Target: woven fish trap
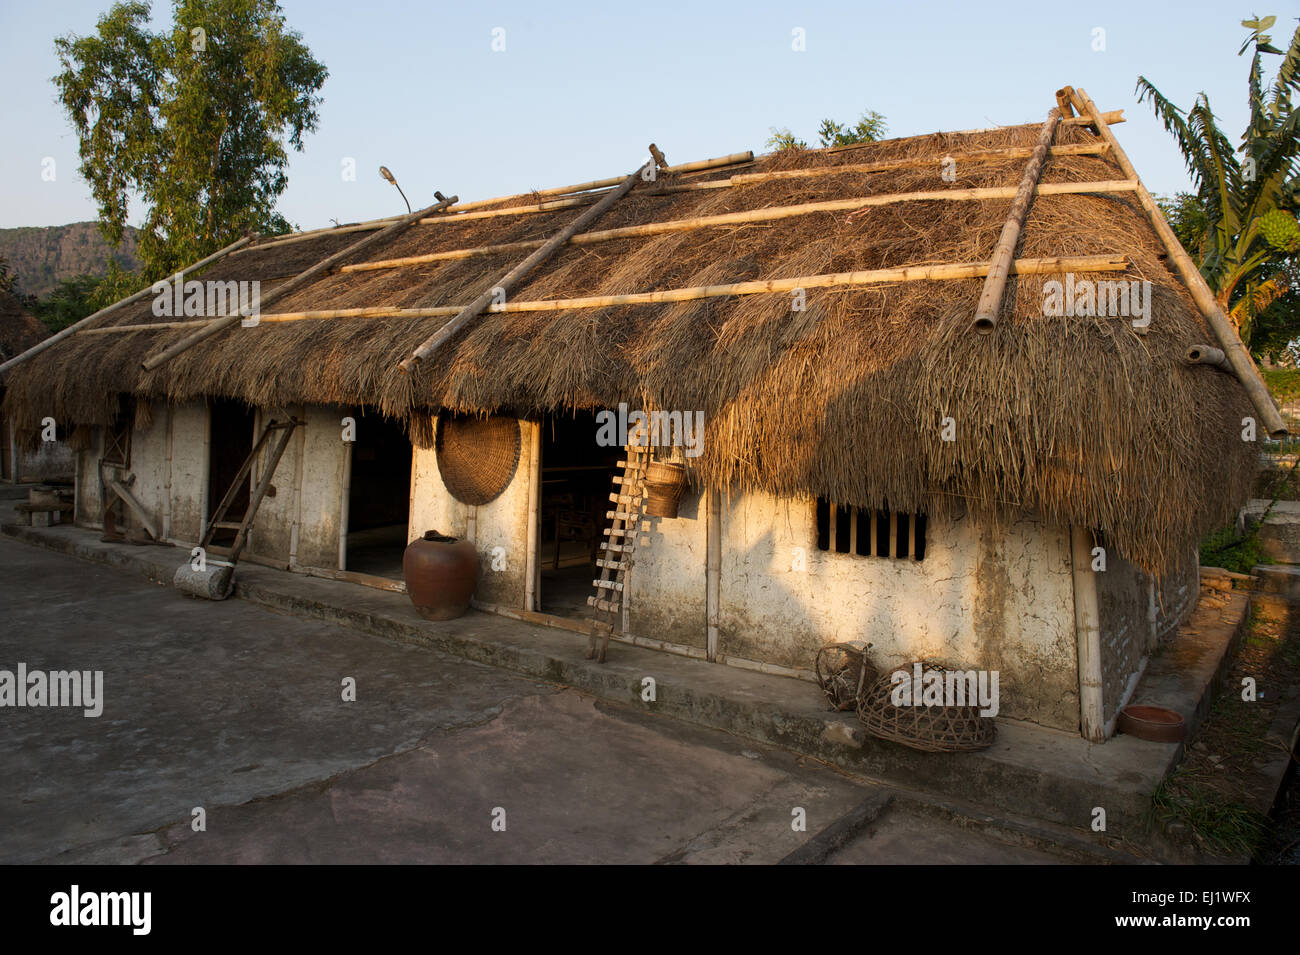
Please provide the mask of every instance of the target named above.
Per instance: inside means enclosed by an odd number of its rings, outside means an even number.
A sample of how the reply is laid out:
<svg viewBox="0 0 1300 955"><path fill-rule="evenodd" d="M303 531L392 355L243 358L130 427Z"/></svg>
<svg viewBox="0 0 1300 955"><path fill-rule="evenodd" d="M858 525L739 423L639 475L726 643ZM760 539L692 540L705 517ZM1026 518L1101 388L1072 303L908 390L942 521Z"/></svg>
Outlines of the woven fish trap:
<svg viewBox="0 0 1300 955"><path fill-rule="evenodd" d="M894 705L893 694L896 685L891 677L900 670L906 672L910 682L915 664L910 663L881 675L863 693L858 701L857 714L867 731L874 736L926 752L963 752L983 749L991 746L997 736L994 719L979 715L980 705ZM937 672L944 675L955 670L944 666L922 661L923 672Z"/></svg>
<svg viewBox="0 0 1300 955"><path fill-rule="evenodd" d="M850 642L828 644L819 649L815 659L815 673L820 686L835 710L842 711L854 709L863 690L875 683L879 675L865 655L871 644L858 641Z"/></svg>
<svg viewBox="0 0 1300 955"><path fill-rule="evenodd" d="M483 505L497 498L513 479L520 458L521 436L518 421L512 417L497 415L484 417L444 414L439 419L435 444L437 461L442 480L452 496L466 505Z"/></svg>

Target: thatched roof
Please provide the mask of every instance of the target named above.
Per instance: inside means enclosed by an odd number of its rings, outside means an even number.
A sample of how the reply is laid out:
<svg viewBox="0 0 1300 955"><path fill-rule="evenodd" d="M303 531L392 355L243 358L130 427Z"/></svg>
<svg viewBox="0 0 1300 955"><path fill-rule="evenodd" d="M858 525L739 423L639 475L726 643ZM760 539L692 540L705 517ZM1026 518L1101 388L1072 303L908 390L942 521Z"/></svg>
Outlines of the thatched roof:
<svg viewBox="0 0 1300 955"><path fill-rule="evenodd" d="M23 352L48 336L49 332L42 323L31 314L11 292L0 289L0 361L7 360Z"/></svg>
<svg viewBox="0 0 1300 955"><path fill-rule="evenodd" d="M236 328L196 346L151 374L139 362L188 333L183 330L76 336L11 371L6 407L22 422L53 413L66 422L106 423L123 392L178 402L218 394L269 406L302 402L373 406L413 421L413 437L427 442L427 408L534 415L558 409L615 407L619 403L706 413L704 454L693 460L697 480L788 495L819 495L852 505L935 512L960 499L980 510L1031 511L1047 521L1097 527L1134 561L1156 572L1185 557L1206 528L1226 522L1247 493L1257 457L1239 431L1252 406L1229 374L1181 361L1186 346L1214 340L1131 194L1037 196L1016 252L1021 257L1124 253L1129 270L1091 278L1151 280L1155 315L1148 335L1138 336L1124 318L1043 317L1043 275L1011 276L1002 320L988 337L970 330L983 280L973 279L808 290L808 310L792 313L789 293L610 308L483 315L411 375L396 366L447 319L332 319ZM565 247L510 296L513 301L631 292L928 263L988 261L1010 204L997 201L924 201ZM653 195L654 186L639 186L596 223L598 229L852 196L1018 184L1026 159L958 160L953 183L941 179L941 159L977 150L1034 145L1040 126L897 139L848 150L788 151L759 158L740 173L930 156L933 162L882 172L779 179L726 188ZM511 252L397 269L332 274L274 304L272 312L345 307L460 305L490 287L526 253ZM564 210L413 227L363 257L374 260L549 237L584 210ZM262 280L263 291L365 235L353 232L241 252L216 263L203 278ZM1118 166L1102 155L1049 158L1042 182L1119 180ZM156 321L147 300L104 319L109 325ZM1089 130L1063 125L1056 144L1096 142ZM939 440L944 417L956 420L957 441ZM688 180L725 179L738 170L720 169Z"/></svg>

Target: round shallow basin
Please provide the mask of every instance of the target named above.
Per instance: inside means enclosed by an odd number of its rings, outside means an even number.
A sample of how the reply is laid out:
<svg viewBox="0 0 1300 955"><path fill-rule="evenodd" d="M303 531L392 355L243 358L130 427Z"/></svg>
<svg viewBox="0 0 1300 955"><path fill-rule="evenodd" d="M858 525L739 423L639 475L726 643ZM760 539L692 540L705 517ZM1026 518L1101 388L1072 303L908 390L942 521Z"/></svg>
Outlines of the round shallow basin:
<svg viewBox="0 0 1300 955"><path fill-rule="evenodd" d="M1182 742L1186 735L1186 725L1182 716L1175 711L1162 707L1142 705L1130 705L1120 711L1117 727L1119 731L1145 740L1161 742Z"/></svg>

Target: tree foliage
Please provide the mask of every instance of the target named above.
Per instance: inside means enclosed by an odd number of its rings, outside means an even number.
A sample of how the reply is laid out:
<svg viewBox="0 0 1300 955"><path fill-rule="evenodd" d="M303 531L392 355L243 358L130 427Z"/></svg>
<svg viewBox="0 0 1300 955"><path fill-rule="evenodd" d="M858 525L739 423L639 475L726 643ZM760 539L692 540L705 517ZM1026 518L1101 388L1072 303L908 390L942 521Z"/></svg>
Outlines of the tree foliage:
<svg viewBox="0 0 1300 955"><path fill-rule="evenodd" d="M1157 117L1177 141L1196 188L1195 197L1179 196L1165 209L1188 250L1198 254L1203 275L1247 343L1258 326L1272 324L1276 335L1278 314L1287 311L1285 299L1293 285L1296 249L1300 247L1300 226L1294 217L1300 202L1297 159L1300 155L1300 120L1292 108L1292 96L1300 91L1300 27L1295 30L1287 50L1276 49L1266 31L1277 21L1273 16L1242 21L1250 32L1238 55L1254 47L1247 82L1250 120L1236 151L1219 125L1205 92L1198 94L1192 107L1185 111L1174 105L1144 76L1137 79L1138 102L1149 100ZM1265 79L1264 57L1281 57L1272 83Z"/></svg>
<svg viewBox="0 0 1300 955"><path fill-rule="evenodd" d="M155 33L148 29L149 5L142 2L117 3L99 20L93 35L59 37L54 43L62 69L53 82L78 136L81 174L90 185L105 236L115 245L120 243L131 199L139 197L148 209L139 239L139 253L147 279L168 274L252 231L277 233L290 227L274 207L287 184L288 146L301 152L304 136L317 128L319 95L328 71L314 59L298 33L289 30L275 0L175 0L171 27Z"/></svg>
<svg viewBox="0 0 1300 955"><path fill-rule="evenodd" d="M878 141L886 134L887 128L885 117L874 109L864 112L858 121L850 127L829 118L823 119L819 127L819 144L822 148ZM807 142L795 136L788 127L777 128L773 127L766 143L767 148L777 151L794 148L799 150L808 148Z"/></svg>

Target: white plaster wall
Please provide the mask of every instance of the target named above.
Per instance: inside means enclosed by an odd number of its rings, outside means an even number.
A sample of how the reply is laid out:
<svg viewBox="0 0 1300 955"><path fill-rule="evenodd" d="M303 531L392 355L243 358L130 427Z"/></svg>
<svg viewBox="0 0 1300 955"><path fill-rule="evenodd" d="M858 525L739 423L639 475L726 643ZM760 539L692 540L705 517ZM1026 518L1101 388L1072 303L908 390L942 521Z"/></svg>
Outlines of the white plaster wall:
<svg viewBox="0 0 1300 955"><path fill-rule="evenodd" d="M813 501L779 500L764 494L740 494L723 500L720 653L792 667L812 669L817 650L825 643L862 638L874 644L869 656L883 670L928 657L961 668L996 669L1000 672L1001 714L1074 731L1078 723L1077 660L1067 533L1026 519L1004 527L977 526L972 519L928 522L926 557L920 562L817 551ZM795 570L795 548L802 549L807 569ZM665 545L693 550L698 545L690 539ZM703 588L701 573L689 587L690 594Z"/></svg>
<svg viewBox="0 0 1300 955"><path fill-rule="evenodd" d="M205 402L192 402L171 407L171 428L172 436L170 538L196 544L202 535L204 515L204 489L208 473L208 457L206 446L208 423L207 408Z"/></svg>
<svg viewBox="0 0 1300 955"><path fill-rule="evenodd" d="M521 451L514 475L509 485L496 499L475 509L473 542L479 555L480 576L475 599L516 609L523 609L527 560L527 529L531 462L530 451L535 423L521 420ZM470 508L451 496L441 478L434 449L415 448L412 469L412 493L408 539L413 540L432 528L445 535L464 538L468 535Z"/></svg>
<svg viewBox="0 0 1300 955"><path fill-rule="evenodd" d="M707 612L706 595L707 505L705 495L688 491L680 500L677 518L646 517L650 529L641 531L627 581L630 631L633 635L695 647L706 647Z"/></svg>
<svg viewBox="0 0 1300 955"><path fill-rule="evenodd" d="M297 564L337 569L344 486L346 475L346 445L342 438L341 419L345 413L336 407L310 406L304 410L305 424L302 428L301 451L303 462L299 504L295 502L293 512L301 515L297 545ZM273 512L276 520L284 521L287 501L293 494L287 494ZM277 480L291 486L293 470L285 469ZM295 454L296 440L285 452Z"/></svg>
<svg viewBox="0 0 1300 955"><path fill-rule="evenodd" d="M297 522L301 487L308 474L316 471L316 462L310 462L312 467L302 467L301 455L306 445L305 430L295 429L276 467L268 493L260 504L250 539L250 552L288 566L294 550L295 526ZM285 422L292 414L302 420L310 420L304 408L258 410L253 441L272 420ZM253 484L260 480L270 462L275 446L283 432L274 432L254 463ZM328 471L333 461L325 460L321 470ZM312 566L336 567L336 563ZM215 493L224 493L219 488Z"/></svg>

